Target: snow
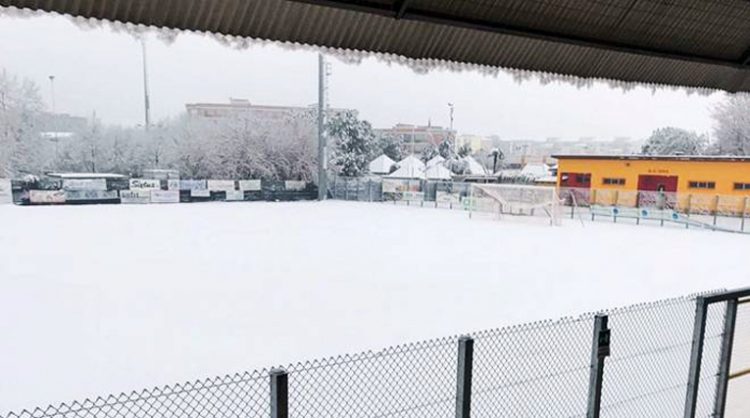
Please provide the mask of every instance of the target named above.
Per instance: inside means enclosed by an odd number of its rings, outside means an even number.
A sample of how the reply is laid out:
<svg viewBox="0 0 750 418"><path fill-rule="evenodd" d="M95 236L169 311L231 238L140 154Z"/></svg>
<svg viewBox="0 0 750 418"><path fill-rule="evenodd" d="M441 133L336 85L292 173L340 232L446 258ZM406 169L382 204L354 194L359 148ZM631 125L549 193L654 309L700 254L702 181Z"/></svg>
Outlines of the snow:
<svg viewBox="0 0 750 418"><path fill-rule="evenodd" d="M747 286L747 236L672 228L567 221L561 228L512 221L472 220L464 212L369 203L337 202L301 202L297 203L214 203L185 205L21 207L0 205L0 330L0 412L224 374L239 371L507 325L569 315L718 288Z"/></svg>
<svg viewBox="0 0 750 418"><path fill-rule="evenodd" d="M398 164L399 168L395 171L387 176L385 177L412 179L425 179L425 164L420 159L413 155L409 155L403 159Z"/></svg>
<svg viewBox="0 0 750 418"><path fill-rule="evenodd" d="M451 171L446 168L441 164L437 164L427 168L425 172L425 178L432 180L449 180L453 177Z"/></svg>
<svg viewBox="0 0 750 418"><path fill-rule="evenodd" d="M395 163L393 160L384 154L383 154L378 157L369 163L369 172L373 174L386 174L390 173L391 168Z"/></svg>
<svg viewBox="0 0 750 418"><path fill-rule="evenodd" d="M549 168L546 164L540 163L527 163L523 168L520 173L521 175L532 179L536 179L544 177L548 177L550 173Z"/></svg>
<svg viewBox="0 0 750 418"><path fill-rule="evenodd" d="M436 155L428 161L427 160L426 166L428 169L437 165L439 165L445 162L445 158L444 158L440 155Z"/></svg>
<svg viewBox="0 0 750 418"><path fill-rule="evenodd" d="M467 156L462 159L468 164L468 170L466 174L479 175L486 175L487 171L477 160L470 156Z"/></svg>
<svg viewBox="0 0 750 418"><path fill-rule="evenodd" d="M121 179L128 177L122 174L108 173L90 173L48 173L47 176L51 177L67 179Z"/></svg>

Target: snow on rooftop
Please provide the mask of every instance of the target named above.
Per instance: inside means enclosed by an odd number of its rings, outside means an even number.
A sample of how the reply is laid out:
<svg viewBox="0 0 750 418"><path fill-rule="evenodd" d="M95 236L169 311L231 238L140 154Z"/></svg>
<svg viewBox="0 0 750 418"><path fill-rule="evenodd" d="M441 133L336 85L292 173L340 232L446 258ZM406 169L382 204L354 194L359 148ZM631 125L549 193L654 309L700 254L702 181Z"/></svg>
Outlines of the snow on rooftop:
<svg viewBox="0 0 750 418"><path fill-rule="evenodd" d="M435 165L428 167L425 172L425 177L430 180L450 180L452 177L452 172L441 164L435 164Z"/></svg>
<svg viewBox="0 0 750 418"><path fill-rule="evenodd" d="M373 174L386 174L390 173L391 169L396 163L390 158L386 155L382 154L371 162L369 164L369 172Z"/></svg>
<svg viewBox="0 0 750 418"><path fill-rule="evenodd" d="M47 173L46 176L55 178L68 179L102 179L100 178L109 179L120 179L127 178L127 176L121 174L111 173Z"/></svg>

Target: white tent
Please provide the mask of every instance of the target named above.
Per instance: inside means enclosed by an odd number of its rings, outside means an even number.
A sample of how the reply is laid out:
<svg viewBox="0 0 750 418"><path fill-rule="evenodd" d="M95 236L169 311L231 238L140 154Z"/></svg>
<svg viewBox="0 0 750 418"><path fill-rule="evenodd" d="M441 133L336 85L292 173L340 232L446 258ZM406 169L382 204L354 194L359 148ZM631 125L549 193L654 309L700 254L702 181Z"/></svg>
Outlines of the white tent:
<svg viewBox="0 0 750 418"><path fill-rule="evenodd" d="M442 164L445 160L446 159L439 155L437 155L431 159L426 163L426 168L430 168L434 166Z"/></svg>
<svg viewBox="0 0 750 418"><path fill-rule="evenodd" d="M550 176L549 168L546 164L540 163L527 163L521 171L521 176L527 177L533 179L535 179Z"/></svg>
<svg viewBox="0 0 750 418"><path fill-rule="evenodd" d="M391 178L410 179L425 179L425 172L423 168L406 165L401 167L392 173L385 177Z"/></svg>
<svg viewBox="0 0 750 418"><path fill-rule="evenodd" d="M375 174L390 174L391 168L395 163L394 161L384 154L378 157L369 163L369 169L370 173Z"/></svg>
<svg viewBox="0 0 750 418"><path fill-rule="evenodd" d="M452 180L452 175L451 171L441 164L436 164L426 169L425 173L425 177L430 180Z"/></svg>
<svg viewBox="0 0 750 418"><path fill-rule="evenodd" d="M420 159L413 155L410 155L398 162L399 169L405 168L409 170L419 170L424 171L425 165Z"/></svg>
<svg viewBox="0 0 750 418"><path fill-rule="evenodd" d="M468 174L475 175L485 175L488 173L483 166L471 156L467 156L463 158L463 161L466 161L468 165Z"/></svg>

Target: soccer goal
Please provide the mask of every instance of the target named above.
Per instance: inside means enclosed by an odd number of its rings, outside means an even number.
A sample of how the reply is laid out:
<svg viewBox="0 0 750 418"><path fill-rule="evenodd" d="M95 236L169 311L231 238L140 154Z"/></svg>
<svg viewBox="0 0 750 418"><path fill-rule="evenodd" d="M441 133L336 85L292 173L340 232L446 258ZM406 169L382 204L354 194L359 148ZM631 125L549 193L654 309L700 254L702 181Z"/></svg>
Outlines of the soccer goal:
<svg viewBox="0 0 750 418"><path fill-rule="evenodd" d="M541 218L549 221L550 225L561 225L561 205L555 188L547 187L524 185L490 184L472 184L469 198L466 205L466 209L477 213L493 214L501 218L505 216L520 216Z"/></svg>

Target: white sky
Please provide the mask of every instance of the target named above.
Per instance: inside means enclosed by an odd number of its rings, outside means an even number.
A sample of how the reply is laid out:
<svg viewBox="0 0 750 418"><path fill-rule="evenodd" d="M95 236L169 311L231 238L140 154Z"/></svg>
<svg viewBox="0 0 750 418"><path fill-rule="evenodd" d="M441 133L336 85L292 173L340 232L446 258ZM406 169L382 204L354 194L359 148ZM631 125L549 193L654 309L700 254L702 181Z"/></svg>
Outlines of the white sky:
<svg viewBox="0 0 750 418"><path fill-rule="evenodd" d="M408 68L384 63L371 57L360 64L348 64L333 58L330 85L330 105L337 107L355 108L376 127L387 127L399 122L442 125L449 124L448 102L455 103L455 126L461 133L496 134L505 139L527 139L596 137L606 139L618 136L644 138L654 129L667 125L711 133L710 106L722 98L721 92L709 96L689 95L683 91L660 90L653 94L650 89L642 88L627 92L612 89L603 84L581 89L564 84L542 85L534 81L518 84L508 75L488 76L473 72L434 71L428 74L417 74ZM94 111L106 122L130 125L143 122L143 101L140 45L132 36L105 28L83 30L63 16L45 15L28 18L0 16L0 67L14 74L32 79L40 85L45 101L50 104L49 75L55 74L57 111L88 116ZM272 45L256 46L243 50L226 47L209 37L184 32L170 45L151 35L148 40L149 77L153 120L180 114L188 102L226 102L229 97L246 98L257 104L305 105L317 102L317 53L305 50L291 50Z"/></svg>

